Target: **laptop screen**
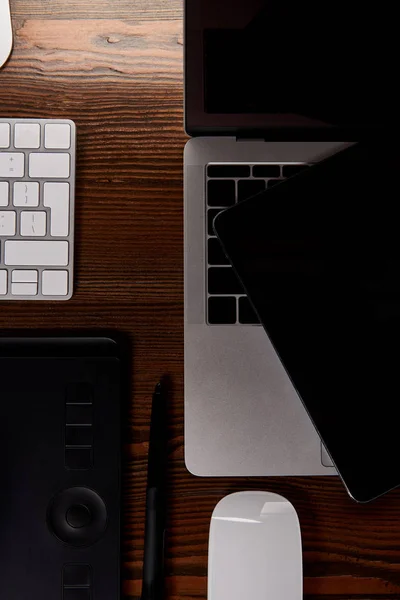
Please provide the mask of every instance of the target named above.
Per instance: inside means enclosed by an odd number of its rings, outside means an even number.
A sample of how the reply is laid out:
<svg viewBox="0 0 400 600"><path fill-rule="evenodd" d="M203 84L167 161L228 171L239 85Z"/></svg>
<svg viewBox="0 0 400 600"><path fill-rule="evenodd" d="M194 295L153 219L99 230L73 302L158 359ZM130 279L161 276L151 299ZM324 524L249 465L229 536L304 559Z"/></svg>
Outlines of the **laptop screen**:
<svg viewBox="0 0 400 600"><path fill-rule="evenodd" d="M395 3L383 0L378 5L358 0L337 0L330 2L311 0L305 3L292 0L186 0L186 124L188 133L259 131L308 129L336 139L335 133L384 130L396 128L399 96L396 72L398 49L395 12Z"/></svg>

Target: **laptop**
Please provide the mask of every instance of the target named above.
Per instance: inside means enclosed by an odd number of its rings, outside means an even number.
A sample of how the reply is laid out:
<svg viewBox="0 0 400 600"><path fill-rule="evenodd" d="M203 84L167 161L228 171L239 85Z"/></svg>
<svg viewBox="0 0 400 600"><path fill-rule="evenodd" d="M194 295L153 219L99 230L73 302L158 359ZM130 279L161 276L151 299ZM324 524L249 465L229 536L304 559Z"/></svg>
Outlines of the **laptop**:
<svg viewBox="0 0 400 600"><path fill-rule="evenodd" d="M316 432L221 248L213 230L213 220L221 210L256 194L371 133L380 131L382 115L379 104L386 109L389 95L372 99L369 92L372 80L376 89L382 89L387 75L384 59L391 48L377 48L368 41L368 19L378 19L365 5L360 12L356 1L350 7L341 0L330 7L315 1L306 4L273 0L186 0L185 12L185 128L191 138L186 145L184 155L185 236L185 464L194 475L212 476L332 475L336 472ZM358 45L353 41L356 24Z"/></svg>

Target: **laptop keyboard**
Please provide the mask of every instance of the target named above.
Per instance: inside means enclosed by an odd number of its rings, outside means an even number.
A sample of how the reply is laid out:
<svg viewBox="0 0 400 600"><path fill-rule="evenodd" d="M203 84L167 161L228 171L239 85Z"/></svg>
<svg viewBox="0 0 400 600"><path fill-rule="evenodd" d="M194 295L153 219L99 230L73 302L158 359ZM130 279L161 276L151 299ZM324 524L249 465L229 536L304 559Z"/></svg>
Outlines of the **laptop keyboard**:
<svg viewBox="0 0 400 600"><path fill-rule="evenodd" d="M209 325L260 325L259 321L247 297L239 280L236 276L213 230L213 221L218 213L231 206L269 188L307 168L306 164L259 164L250 165L242 164L208 164L206 173L207 244L206 249L207 277L207 321Z"/></svg>

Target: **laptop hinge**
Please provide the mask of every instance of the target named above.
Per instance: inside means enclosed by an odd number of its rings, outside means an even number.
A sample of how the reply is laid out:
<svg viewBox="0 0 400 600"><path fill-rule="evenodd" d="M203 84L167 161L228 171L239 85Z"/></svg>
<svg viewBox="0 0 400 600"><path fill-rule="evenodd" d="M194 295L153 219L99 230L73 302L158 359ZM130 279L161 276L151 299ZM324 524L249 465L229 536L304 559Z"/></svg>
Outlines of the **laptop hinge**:
<svg viewBox="0 0 400 600"><path fill-rule="evenodd" d="M236 136L236 141L239 142L254 142L265 143L266 139L264 138L258 138L246 137L242 137Z"/></svg>

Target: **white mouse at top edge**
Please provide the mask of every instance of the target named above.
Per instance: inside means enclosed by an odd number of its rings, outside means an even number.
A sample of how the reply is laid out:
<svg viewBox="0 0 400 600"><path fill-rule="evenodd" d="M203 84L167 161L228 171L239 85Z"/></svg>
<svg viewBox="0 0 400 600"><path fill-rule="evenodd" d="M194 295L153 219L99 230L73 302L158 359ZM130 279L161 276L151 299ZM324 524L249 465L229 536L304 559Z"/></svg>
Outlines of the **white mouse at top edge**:
<svg viewBox="0 0 400 600"><path fill-rule="evenodd" d="M231 494L222 499L216 506L211 519L209 543L208 600L303 600L302 572L302 551L300 525L295 509L290 502L283 497L274 493L250 491Z"/></svg>
<svg viewBox="0 0 400 600"><path fill-rule="evenodd" d="M12 32L11 19L10 11L9 0L0 0L0 69L8 58L11 52L13 40Z"/></svg>

